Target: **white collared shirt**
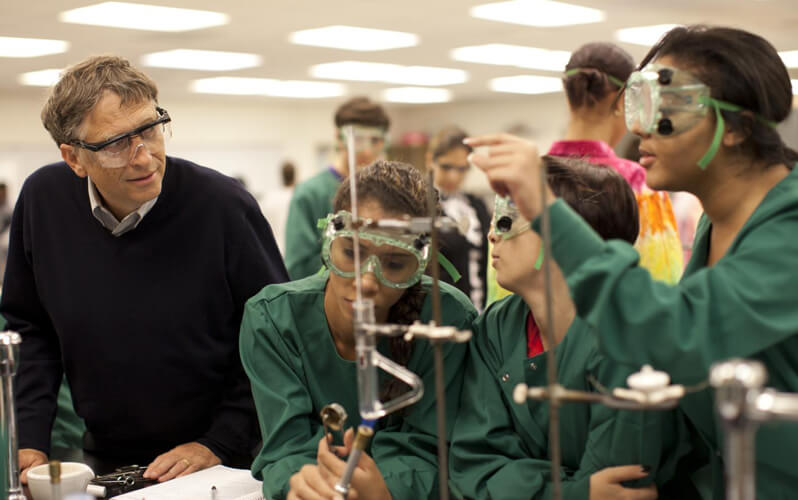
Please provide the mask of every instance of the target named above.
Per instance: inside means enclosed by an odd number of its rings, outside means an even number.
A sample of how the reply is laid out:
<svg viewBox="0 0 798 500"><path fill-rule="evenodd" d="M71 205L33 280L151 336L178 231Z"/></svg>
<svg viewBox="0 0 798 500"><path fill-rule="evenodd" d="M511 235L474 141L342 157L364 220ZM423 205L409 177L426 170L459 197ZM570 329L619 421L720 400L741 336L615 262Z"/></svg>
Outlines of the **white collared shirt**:
<svg viewBox="0 0 798 500"><path fill-rule="evenodd" d="M157 201L158 197L148 201L143 204L136 210L127 215L120 221L105 207L102 204L100 197L93 182L89 178L87 183L88 187L88 192L92 214L104 227L110 231L113 236L117 237L131 230L136 228L145 215L150 211Z"/></svg>

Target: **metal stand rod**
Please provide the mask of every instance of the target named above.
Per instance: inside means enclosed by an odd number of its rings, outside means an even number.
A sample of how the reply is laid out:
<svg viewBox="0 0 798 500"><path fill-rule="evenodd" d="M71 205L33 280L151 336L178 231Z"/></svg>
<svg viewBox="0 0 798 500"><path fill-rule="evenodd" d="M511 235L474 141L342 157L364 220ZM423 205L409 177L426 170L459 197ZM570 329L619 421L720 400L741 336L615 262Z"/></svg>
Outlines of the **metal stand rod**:
<svg viewBox="0 0 798 500"><path fill-rule="evenodd" d="M725 437L726 454L727 460L725 466L725 479L727 486L727 500L752 500L756 499L755 488L755 436L757 425L752 422L748 425L731 428Z"/></svg>
<svg viewBox="0 0 798 500"><path fill-rule="evenodd" d="M340 494L339 498L345 500L349 491L352 476L358 464L359 460L374 432L372 428L366 425L359 425L357 433L354 441L353 446L347 461L345 470L338 482L334 487L335 491Z"/></svg>
<svg viewBox="0 0 798 500"><path fill-rule="evenodd" d="M8 500L27 500L20 485L18 454L18 438L14 394L13 379L16 372L16 365L19 354L19 346L22 338L16 332L2 332L0 336L0 369L3 380L2 411L2 429L8 441L7 453L8 473Z"/></svg>

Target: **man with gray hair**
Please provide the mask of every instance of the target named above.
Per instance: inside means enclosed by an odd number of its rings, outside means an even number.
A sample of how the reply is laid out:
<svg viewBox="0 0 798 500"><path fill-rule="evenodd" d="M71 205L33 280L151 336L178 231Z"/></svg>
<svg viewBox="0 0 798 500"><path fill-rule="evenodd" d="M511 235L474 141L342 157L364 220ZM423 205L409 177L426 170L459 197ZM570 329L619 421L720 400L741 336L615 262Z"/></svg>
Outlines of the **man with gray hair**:
<svg viewBox="0 0 798 500"><path fill-rule="evenodd" d="M42 120L65 161L40 168L25 181L13 215L8 262L0 307L9 327L22 335L17 397L20 467L24 483L28 468L47 462L58 387L65 373L71 388L76 411L87 423L82 445L89 453L118 462L150 464L144 476L163 481L220 463L229 463L251 457L259 438L257 419L248 382L238 355L238 334L244 302L264 286L288 278L270 229L255 201L235 179L165 153L165 143L171 133L171 116L158 102L155 82L122 58L94 56L66 70L43 108Z"/></svg>

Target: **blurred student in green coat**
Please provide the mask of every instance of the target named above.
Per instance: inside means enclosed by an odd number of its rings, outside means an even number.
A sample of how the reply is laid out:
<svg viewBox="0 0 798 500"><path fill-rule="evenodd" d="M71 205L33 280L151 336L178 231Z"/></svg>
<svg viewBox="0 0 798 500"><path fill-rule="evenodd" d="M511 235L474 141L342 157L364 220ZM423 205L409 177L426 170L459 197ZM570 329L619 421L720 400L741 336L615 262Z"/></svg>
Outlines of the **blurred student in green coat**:
<svg viewBox="0 0 798 500"><path fill-rule="evenodd" d="M333 199L342 179L348 175L350 171L367 166L379 158L383 152L390 121L383 107L365 97L354 97L343 104L337 109L334 117L336 134L334 155L332 164L309 179L299 184L295 189L289 205L289 210L286 223L285 262L290 278L296 280L315 274L321 267L320 255L321 245L316 225L317 221L331 212ZM355 135L355 169L348 165L346 129L352 125Z"/></svg>
<svg viewBox="0 0 798 500"><path fill-rule="evenodd" d="M549 433L549 403L535 400L520 405L513 402L513 389L519 382L538 387L547 385L546 350L555 349L559 383L569 389L596 392L589 380L591 376L607 388L622 386L635 368L608 362L600 353L590 326L576 315L561 273L552 261L552 294L556 345L552 346L542 330L548 323L546 315L542 242L509 198L497 197L490 237L493 244L492 259L499 284L515 294L494 303L476 320L460 408L453 437L450 468L453 487L466 498L491 499L550 498L552 493ZM657 499L657 489L674 475L677 459L689 450L689 444L677 441L685 433L676 412L616 411L598 404L566 403L560 409L563 497L569 499ZM569 158L545 157L551 188L605 238L635 243L639 227L635 195L622 176L612 169Z"/></svg>
<svg viewBox="0 0 798 500"><path fill-rule="evenodd" d="M356 297L349 182L339 188L334 204L336 212L327 217L321 253L329 271L302 280L265 288L247 303L241 330L241 357L251 381L264 444L252 467L253 475L262 481L266 498L330 498L346 463L328 447L319 413L324 406L335 401L343 406L355 426L359 422L355 340L353 330L353 303ZM379 351L421 376L426 388L423 398L416 404L378 421L376 432L353 477L352 486L359 500L379 499L414 500L437 497L438 492L433 353L428 341L380 338ZM430 279L422 276L429 259L429 242L427 234L401 234L394 231L367 228L359 231L363 297L375 300L375 321L407 324L431 319ZM379 161L357 173L358 219L377 219L427 215L428 182L414 167L402 163ZM461 344L444 345L448 428L452 428L459 400L466 346ZM455 288L441 282L442 324L468 329L477 313L467 297ZM382 386L382 402L406 390L390 382ZM344 455L351 443L351 428L345 438Z"/></svg>
<svg viewBox="0 0 798 500"><path fill-rule="evenodd" d="M641 164L647 171L647 182L653 189L691 192L699 198L705 211L696 233L692 257L678 286L653 281L648 272L638 266L639 255L626 243L602 240L566 203L551 196L552 253L566 279L578 314L593 327L602 351L615 360L637 364L648 363L670 374L674 382L690 385L706 382L712 363L740 356L763 361L769 372L768 385L782 391L798 392L798 229L798 154L785 145L774 126L787 118L794 102L789 74L775 48L758 35L732 28L694 26L674 28L654 46L628 81L624 97L628 129L641 137ZM535 144L502 134L469 139L471 146L489 146L491 157L476 154L473 161L485 170L494 190L510 195L524 216L536 222L541 210L540 161ZM756 438L756 497L763 499L793 499L798 486L798 474L793 455L798 446L798 425L781 423L761 425ZM712 465L714 498L724 498L722 453L723 433L716 421L710 388L685 396L679 405L697 434L693 444L704 442Z"/></svg>

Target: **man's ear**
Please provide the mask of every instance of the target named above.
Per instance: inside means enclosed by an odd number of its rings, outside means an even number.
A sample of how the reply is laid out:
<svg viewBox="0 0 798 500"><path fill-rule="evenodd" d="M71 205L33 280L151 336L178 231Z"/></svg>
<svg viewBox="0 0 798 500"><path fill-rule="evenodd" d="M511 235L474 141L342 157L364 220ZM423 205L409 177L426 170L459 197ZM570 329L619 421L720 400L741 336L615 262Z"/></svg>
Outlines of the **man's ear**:
<svg viewBox="0 0 798 500"><path fill-rule="evenodd" d="M78 152L73 145L61 144L59 147L62 158L69 166L72 171L79 177L84 178L89 174L83 166L82 161L79 157Z"/></svg>

